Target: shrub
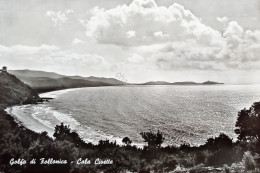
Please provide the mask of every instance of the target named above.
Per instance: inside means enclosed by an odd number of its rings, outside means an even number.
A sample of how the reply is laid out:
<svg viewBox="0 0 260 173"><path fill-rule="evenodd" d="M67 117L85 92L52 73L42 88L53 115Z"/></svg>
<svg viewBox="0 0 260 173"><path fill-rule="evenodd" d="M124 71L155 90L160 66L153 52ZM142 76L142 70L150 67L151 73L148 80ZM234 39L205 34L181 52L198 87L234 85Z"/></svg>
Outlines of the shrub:
<svg viewBox="0 0 260 173"><path fill-rule="evenodd" d="M232 139L231 139L226 135L223 133L222 133L217 137L213 138L209 138L204 146L209 149L212 150L217 150L223 148L227 148L232 147Z"/></svg>
<svg viewBox="0 0 260 173"><path fill-rule="evenodd" d="M56 125L55 129L55 133L53 135L55 138L55 140L62 141L69 141L75 144L77 147L85 145L85 143L76 132L71 132L71 130L69 126L68 125L64 125L62 122L61 125Z"/></svg>
<svg viewBox="0 0 260 173"><path fill-rule="evenodd" d="M127 146L131 145L132 141L127 137L123 138L122 142L126 144Z"/></svg>
<svg viewBox="0 0 260 173"><path fill-rule="evenodd" d="M242 162L244 166L246 171L250 170L254 170L256 165L256 163L255 163L253 155L252 156L251 152L247 151L248 152L245 152L243 157Z"/></svg>
<svg viewBox="0 0 260 173"><path fill-rule="evenodd" d="M225 164L224 163L223 168L225 172L226 173L230 173L231 171L229 166Z"/></svg>
<svg viewBox="0 0 260 173"><path fill-rule="evenodd" d="M197 165L191 168L189 172L192 173L208 172L209 172L205 166L204 164L200 164L198 165Z"/></svg>
<svg viewBox="0 0 260 173"><path fill-rule="evenodd" d="M253 141L258 139L258 142L260 142L260 102L257 102L253 104L248 110L246 109L241 110L238 114L238 116L236 124L237 130L236 128L235 133L239 135L238 138L240 140L249 141L247 140Z"/></svg>
<svg viewBox="0 0 260 173"><path fill-rule="evenodd" d="M155 133L150 130L149 132L144 132L140 133L145 143L146 141L148 144L148 148L160 148L162 143L163 143L165 138L164 138L162 133L158 130L158 131L159 132Z"/></svg>

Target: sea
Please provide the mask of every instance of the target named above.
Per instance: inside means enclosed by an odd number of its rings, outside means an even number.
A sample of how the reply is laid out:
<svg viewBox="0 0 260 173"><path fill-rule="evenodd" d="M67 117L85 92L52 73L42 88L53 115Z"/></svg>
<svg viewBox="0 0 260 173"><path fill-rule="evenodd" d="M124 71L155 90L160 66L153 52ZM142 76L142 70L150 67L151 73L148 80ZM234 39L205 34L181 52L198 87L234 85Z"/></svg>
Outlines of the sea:
<svg viewBox="0 0 260 173"><path fill-rule="evenodd" d="M208 138L217 136L221 133L225 133L235 141L237 136L234 132L236 122L239 111L245 108L249 108L254 102L260 101L260 85L205 85L183 86L141 86L130 85L126 86L90 87L85 88L71 89L57 91L41 94L41 97L52 97L53 99L42 104L15 106L5 109L8 113L15 117L16 121L28 128L39 133L45 131L52 137L56 126L62 123L69 125L72 131L76 131L86 142L90 142L96 144L101 140L106 140L115 141L121 145L123 137L129 137L137 147L141 147L145 145L141 137L140 133L150 131L161 131L165 137L164 146L169 145L178 146L185 143L193 146L197 146L205 143Z"/></svg>

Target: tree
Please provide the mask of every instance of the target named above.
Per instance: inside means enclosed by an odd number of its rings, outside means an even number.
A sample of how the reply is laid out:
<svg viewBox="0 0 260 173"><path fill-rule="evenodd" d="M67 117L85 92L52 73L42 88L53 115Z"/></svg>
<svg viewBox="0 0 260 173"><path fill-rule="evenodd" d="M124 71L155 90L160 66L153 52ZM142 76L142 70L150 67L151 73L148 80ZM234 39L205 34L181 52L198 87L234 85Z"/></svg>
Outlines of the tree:
<svg viewBox="0 0 260 173"><path fill-rule="evenodd" d="M238 114L238 116L236 124L237 129L235 129L235 133L239 135L238 138L239 140L248 141L253 141L258 140L259 143L260 141L260 102L257 102L253 104L248 110L246 109L241 110Z"/></svg>
<svg viewBox="0 0 260 173"><path fill-rule="evenodd" d="M127 137L124 137L122 141L124 143L128 146L131 145L132 141Z"/></svg>
<svg viewBox="0 0 260 173"><path fill-rule="evenodd" d="M68 125L64 125L62 122L61 125L56 125L55 129L55 133L52 135L58 140L64 140L70 133L70 127Z"/></svg>
<svg viewBox="0 0 260 173"><path fill-rule="evenodd" d="M163 138L163 134L158 130L158 131L159 132L155 133L150 130L149 132L143 132L139 134L142 136L142 137L144 141L144 142L148 142L148 148L160 148L165 138Z"/></svg>
<svg viewBox="0 0 260 173"><path fill-rule="evenodd" d="M72 132L69 130L71 130L69 126L70 125L64 125L62 122L61 125L56 125L55 129L55 133L52 135L54 136L56 140L62 141L67 140L65 141L69 141L73 143L77 146L81 146L86 144L85 143L76 132Z"/></svg>
<svg viewBox="0 0 260 173"><path fill-rule="evenodd" d="M232 147L232 139L227 136L226 134L222 133L217 137L213 138L209 138L204 146L208 148L209 149L216 150L221 149L228 148Z"/></svg>

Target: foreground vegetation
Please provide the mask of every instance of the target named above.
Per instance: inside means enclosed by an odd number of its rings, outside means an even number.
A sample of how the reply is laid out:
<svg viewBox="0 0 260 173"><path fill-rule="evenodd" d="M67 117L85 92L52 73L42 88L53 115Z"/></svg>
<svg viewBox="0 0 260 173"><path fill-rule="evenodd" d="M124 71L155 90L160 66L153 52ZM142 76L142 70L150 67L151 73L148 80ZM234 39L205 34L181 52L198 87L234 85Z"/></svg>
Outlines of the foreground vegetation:
<svg viewBox="0 0 260 173"><path fill-rule="evenodd" d="M185 143L179 147L173 146L161 147L164 140L163 133L159 131L155 132L150 131L139 133L147 144L143 149L131 145L132 141L127 137L123 138L124 146L119 146L115 142L107 140L101 140L97 146L83 141L76 132L71 131L68 125L61 124L56 126L53 139L47 136L46 132L39 134L18 125L11 116L7 114L1 108L0 113L0 149L0 172L122 172L126 171L137 172L168 172L172 171L179 172L244 172L246 171L259 172L260 136L260 102L252 104L252 108L241 110L238 114L235 133L239 134L236 143L226 135L221 133L218 137L208 139L204 145L196 147L192 147ZM51 158L54 160L67 160L66 164L40 164L42 158L46 159ZM27 161L25 165L9 164L12 157L16 160L20 158ZM112 160L113 164L94 164L97 158L103 160ZM88 159L92 164L76 164L81 157L80 161ZM32 159L36 159L36 164L28 164Z"/></svg>

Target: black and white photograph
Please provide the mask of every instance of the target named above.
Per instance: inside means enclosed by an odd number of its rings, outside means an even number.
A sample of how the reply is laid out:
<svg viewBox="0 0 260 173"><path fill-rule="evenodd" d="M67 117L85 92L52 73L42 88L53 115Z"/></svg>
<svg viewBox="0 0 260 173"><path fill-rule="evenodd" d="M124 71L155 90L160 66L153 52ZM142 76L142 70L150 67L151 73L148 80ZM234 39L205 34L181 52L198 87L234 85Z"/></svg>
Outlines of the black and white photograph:
<svg viewBox="0 0 260 173"><path fill-rule="evenodd" d="M260 0L18 0L0 0L0 173L217 173L260 173Z"/></svg>

